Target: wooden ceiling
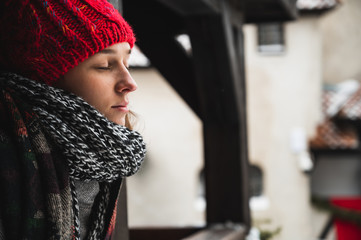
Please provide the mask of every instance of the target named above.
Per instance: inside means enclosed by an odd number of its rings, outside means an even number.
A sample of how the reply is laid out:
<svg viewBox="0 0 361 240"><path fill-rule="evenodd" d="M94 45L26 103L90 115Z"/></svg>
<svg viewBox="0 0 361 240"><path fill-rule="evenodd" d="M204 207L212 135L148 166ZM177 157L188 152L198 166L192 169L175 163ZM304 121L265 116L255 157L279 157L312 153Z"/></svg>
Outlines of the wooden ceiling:
<svg viewBox="0 0 361 240"><path fill-rule="evenodd" d="M248 23L272 22L280 22L294 20L298 17L298 12L296 6L296 0L244 0L244 6L245 22Z"/></svg>
<svg viewBox="0 0 361 240"><path fill-rule="evenodd" d="M210 14L219 13L220 11L220 6L222 1L228 1L233 11L243 15L245 23L274 22L295 20L298 16L298 12L296 6L296 0L157 0L160 2L182 15Z"/></svg>

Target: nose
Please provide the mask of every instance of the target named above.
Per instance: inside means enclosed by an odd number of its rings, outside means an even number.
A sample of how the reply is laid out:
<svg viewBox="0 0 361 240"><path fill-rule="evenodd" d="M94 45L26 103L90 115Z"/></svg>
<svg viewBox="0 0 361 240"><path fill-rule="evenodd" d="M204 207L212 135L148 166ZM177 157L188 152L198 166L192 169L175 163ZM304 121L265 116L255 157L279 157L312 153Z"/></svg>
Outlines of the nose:
<svg viewBox="0 0 361 240"><path fill-rule="evenodd" d="M122 75L117 82L115 87L115 91L119 93L121 93L132 92L136 90L138 86L137 85L135 81L132 77L128 71L127 70L124 74L120 74Z"/></svg>

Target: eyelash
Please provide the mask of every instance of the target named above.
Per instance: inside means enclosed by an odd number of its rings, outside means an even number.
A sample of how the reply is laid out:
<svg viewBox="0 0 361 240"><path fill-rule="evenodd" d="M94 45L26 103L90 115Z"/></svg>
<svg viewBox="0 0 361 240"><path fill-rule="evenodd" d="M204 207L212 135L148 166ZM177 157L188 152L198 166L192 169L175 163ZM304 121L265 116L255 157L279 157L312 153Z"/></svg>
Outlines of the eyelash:
<svg viewBox="0 0 361 240"><path fill-rule="evenodd" d="M110 70L111 69L110 65L109 67L97 67L97 69L102 70Z"/></svg>
<svg viewBox="0 0 361 240"><path fill-rule="evenodd" d="M112 66L110 65L106 67L97 67L97 69L102 70L111 70ZM124 67L129 71L132 69L128 66Z"/></svg>

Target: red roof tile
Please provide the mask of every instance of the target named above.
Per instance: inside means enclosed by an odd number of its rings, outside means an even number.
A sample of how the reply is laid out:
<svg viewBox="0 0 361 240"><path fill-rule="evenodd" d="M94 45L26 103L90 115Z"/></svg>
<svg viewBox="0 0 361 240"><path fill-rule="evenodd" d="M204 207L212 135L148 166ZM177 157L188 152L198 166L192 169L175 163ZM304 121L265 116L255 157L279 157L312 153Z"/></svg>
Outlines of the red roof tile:
<svg viewBox="0 0 361 240"><path fill-rule="evenodd" d="M312 149L354 149L358 147L359 143L358 137L356 131L351 125L346 128L342 128L336 124L331 120L327 120L320 124L317 128L316 136L310 140L309 144Z"/></svg>
<svg viewBox="0 0 361 240"><path fill-rule="evenodd" d="M317 128L315 137L310 140L309 144L312 149L354 149L359 147L359 139L356 127L351 124L345 125L346 124L341 125L334 121L338 119L357 120L361 120L361 86L353 84L354 85L348 85L348 90L337 88L330 90L324 90L322 97L322 109L325 120ZM353 91L350 86L356 86Z"/></svg>

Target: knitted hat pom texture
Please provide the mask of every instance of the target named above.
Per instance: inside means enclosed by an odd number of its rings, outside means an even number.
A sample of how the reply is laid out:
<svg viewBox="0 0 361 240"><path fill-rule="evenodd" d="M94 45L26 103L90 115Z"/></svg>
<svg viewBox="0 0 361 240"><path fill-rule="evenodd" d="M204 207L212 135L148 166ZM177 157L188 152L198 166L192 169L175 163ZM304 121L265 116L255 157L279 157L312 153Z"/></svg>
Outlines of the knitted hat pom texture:
<svg viewBox="0 0 361 240"><path fill-rule="evenodd" d="M0 66L6 70L16 72L32 79L38 81L51 85L55 82L69 70L76 66L81 62L98 52L114 44L122 42L128 42L131 48L134 46L135 38L132 29L115 8L110 3L105 0L9 0L5 2L5 12L1 18L0 27L4 30L0 37Z"/></svg>

